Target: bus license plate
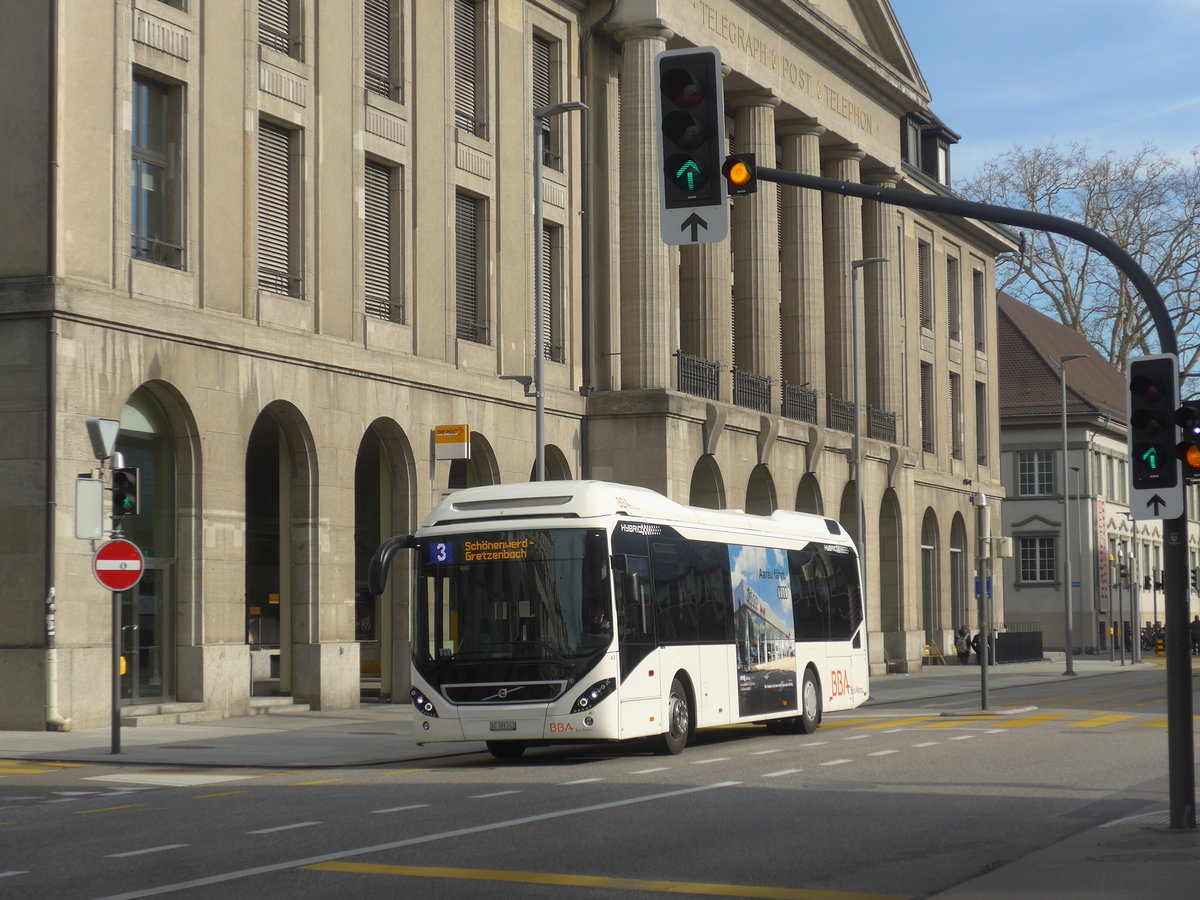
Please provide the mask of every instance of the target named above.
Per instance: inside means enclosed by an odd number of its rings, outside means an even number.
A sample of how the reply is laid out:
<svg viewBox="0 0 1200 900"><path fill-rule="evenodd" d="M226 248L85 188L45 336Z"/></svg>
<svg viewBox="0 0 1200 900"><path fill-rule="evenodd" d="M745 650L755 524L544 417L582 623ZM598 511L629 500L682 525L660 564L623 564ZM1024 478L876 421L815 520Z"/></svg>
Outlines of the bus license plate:
<svg viewBox="0 0 1200 900"><path fill-rule="evenodd" d="M517 721L490 721L490 731L495 732L513 731L514 733L517 729Z"/></svg>

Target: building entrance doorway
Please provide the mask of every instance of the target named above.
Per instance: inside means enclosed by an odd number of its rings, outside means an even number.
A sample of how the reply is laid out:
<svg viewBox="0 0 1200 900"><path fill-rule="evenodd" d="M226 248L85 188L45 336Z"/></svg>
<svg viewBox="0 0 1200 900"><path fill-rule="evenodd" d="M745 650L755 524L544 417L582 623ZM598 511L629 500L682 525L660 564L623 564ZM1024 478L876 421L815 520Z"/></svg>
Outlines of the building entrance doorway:
<svg viewBox="0 0 1200 900"><path fill-rule="evenodd" d="M123 704L132 705L160 703L173 698L174 646L174 601L171 595L171 563L158 559L147 559L142 579L134 588L121 594L121 653L124 663L120 680L120 695Z"/></svg>

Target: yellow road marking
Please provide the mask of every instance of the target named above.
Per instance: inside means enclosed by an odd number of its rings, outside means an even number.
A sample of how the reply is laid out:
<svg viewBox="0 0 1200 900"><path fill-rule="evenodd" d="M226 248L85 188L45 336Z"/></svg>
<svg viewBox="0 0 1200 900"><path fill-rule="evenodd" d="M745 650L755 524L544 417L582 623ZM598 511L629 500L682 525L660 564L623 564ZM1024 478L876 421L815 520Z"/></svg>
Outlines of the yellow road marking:
<svg viewBox="0 0 1200 900"><path fill-rule="evenodd" d="M1066 727L1087 728L1101 727L1135 718L1135 715L1125 714L1111 714L1096 716L1090 719L1078 722L1069 723Z"/></svg>
<svg viewBox="0 0 1200 900"><path fill-rule="evenodd" d="M49 769L5 766L0 766L0 772L11 774L47 774L56 770Z"/></svg>
<svg viewBox="0 0 1200 900"><path fill-rule="evenodd" d="M918 723L931 721L937 717L927 716L919 716L921 717L902 718L893 720L883 721L876 724L864 725L858 730L882 729L886 729Z"/></svg>
<svg viewBox="0 0 1200 900"><path fill-rule="evenodd" d="M404 774L417 773L427 771L426 769L418 768L413 769L395 770L383 773L386 774Z"/></svg>
<svg viewBox="0 0 1200 900"><path fill-rule="evenodd" d="M676 894L750 898L766 898L770 900L906 900L905 895L881 894L759 886L680 882L658 880L514 871L388 865L345 862L326 862L301 867L311 870L366 874L381 874L411 877L567 886L582 886L626 890L653 891Z"/></svg>
<svg viewBox="0 0 1200 900"><path fill-rule="evenodd" d="M139 803L137 804L133 804L88 810L75 811L76 815L106 812L141 807L143 807L147 804Z"/></svg>
<svg viewBox="0 0 1200 900"><path fill-rule="evenodd" d="M1140 727L1168 727L1168 718L1163 717L1161 718L1152 720L1144 723L1140 723Z"/></svg>
<svg viewBox="0 0 1200 900"><path fill-rule="evenodd" d="M246 789L241 790L237 790L206 794L202 795L196 795L191 799L204 799L241 794L250 792Z"/></svg>
<svg viewBox="0 0 1200 900"><path fill-rule="evenodd" d="M1013 728L1020 727L1067 718L1067 716L1058 714L1042 714L1018 719L1009 719L997 718L994 722L995 727L1009 727Z"/></svg>
<svg viewBox="0 0 1200 900"><path fill-rule="evenodd" d="M307 786L339 782L343 779L337 778L329 779L303 782L299 782L296 786Z"/></svg>
<svg viewBox="0 0 1200 900"><path fill-rule="evenodd" d="M87 764L81 764L50 762L39 760L9 759L0 759L0 766L12 766L35 765L40 767L61 768L83 767Z"/></svg>
<svg viewBox="0 0 1200 900"><path fill-rule="evenodd" d="M833 721L821 721L820 729L829 729L861 724L861 723L878 722L879 718L854 718L850 719Z"/></svg>
<svg viewBox="0 0 1200 900"><path fill-rule="evenodd" d="M995 720L996 716L958 716L954 717L947 717L939 721L920 726L922 728L951 728L966 725L976 724L987 721L989 722Z"/></svg>

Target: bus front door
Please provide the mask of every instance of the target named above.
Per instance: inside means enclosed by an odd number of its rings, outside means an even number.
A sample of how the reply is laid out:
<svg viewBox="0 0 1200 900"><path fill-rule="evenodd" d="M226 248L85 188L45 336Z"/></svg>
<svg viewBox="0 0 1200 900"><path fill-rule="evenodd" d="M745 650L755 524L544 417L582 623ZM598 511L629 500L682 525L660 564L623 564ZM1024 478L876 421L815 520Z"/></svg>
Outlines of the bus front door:
<svg viewBox="0 0 1200 900"><path fill-rule="evenodd" d="M617 569L618 577L615 582L621 674L621 737L649 734L659 730L660 699L661 689L657 662L649 560L643 557L623 556L624 570Z"/></svg>

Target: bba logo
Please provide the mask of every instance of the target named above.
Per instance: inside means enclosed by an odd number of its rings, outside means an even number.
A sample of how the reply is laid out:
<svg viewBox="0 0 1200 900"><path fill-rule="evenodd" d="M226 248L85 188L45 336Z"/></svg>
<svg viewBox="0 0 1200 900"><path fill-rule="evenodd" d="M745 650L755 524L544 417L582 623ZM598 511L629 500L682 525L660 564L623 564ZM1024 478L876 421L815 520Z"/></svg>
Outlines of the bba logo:
<svg viewBox="0 0 1200 900"><path fill-rule="evenodd" d="M831 693L829 699L831 700L837 697L851 695L853 691L847 671L841 670L834 670L831 674Z"/></svg>

